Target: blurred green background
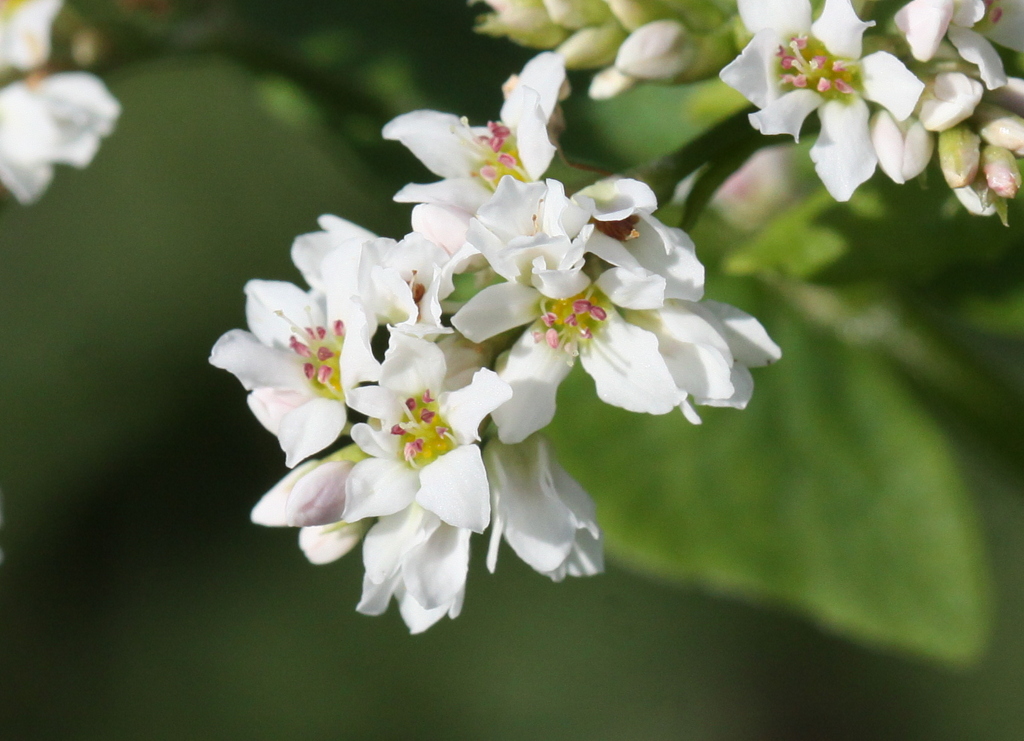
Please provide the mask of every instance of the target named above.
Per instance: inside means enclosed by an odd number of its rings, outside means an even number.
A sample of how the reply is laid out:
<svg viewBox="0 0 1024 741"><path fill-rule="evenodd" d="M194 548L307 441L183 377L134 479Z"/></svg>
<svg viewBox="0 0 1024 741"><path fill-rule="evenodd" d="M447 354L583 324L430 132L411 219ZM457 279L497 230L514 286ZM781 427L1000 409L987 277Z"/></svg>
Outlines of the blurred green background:
<svg viewBox="0 0 1024 741"><path fill-rule="evenodd" d="M748 411L709 413L701 429L601 410L578 373L560 399L575 415L552 431L566 465L596 496L612 556L605 576L553 585L504 552L493 577L482 568L483 539L476 538L464 615L412 638L394 611L379 619L355 614L363 570L358 552L329 567L311 567L295 545L295 532L251 526L249 508L286 471L278 444L251 417L236 379L207 365L208 350L223 331L244 324L242 286L250 278L298 280L287 247L323 213L339 214L392 237L406 232L408 209L389 202L401 184L429 177L402 147L378 140L382 120L419 106L465 114L478 123L497 114L500 86L532 53L471 32L475 11L459 1L195 3L166 18L96 0L74 7L111 36L106 78L125 110L117 130L86 171L62 170L40 204L24 209L8 202L0 215L0 479L4 500L0 581L0 739L512 739L783 741L1024 739L1024 517L1016 411L1024 394L1020 230L955 217L974 241L958 249L865 241L811 276L822 286L897 292L967 349L971 363L915 375L913 359L841 343L779 303L814 304L790 284L721 275L722 296L759 315L787 353L779 366L754 372L760 389ZM648 88L607 104L570 99L565 149L611 168L628 167L677 148L721 110L673 90ZM805 563L787 551L805 512L786 498L802 485L810 498L836 496L845 481L894 496L871 503L883 516L860 516L861 488L821 520L865 536L856 584L831 559L826 530ZM905 594L901 546L920 543L912 576L952 585L931 638L927 597ZM697 250L720 275L722 232L710 214ZM931 224L941 200L932 189L912 217ZM725 492L720 509L696 518L710 491ZM960 372L974 397L935 383ZM867 195L856 214L884 229ZM869 616L874 582L893 590ZM226 16L247 40L217 35ZM922 516L935 501L949 504L933 521ZM780 606L796 603L831 628ZM758 510L744 492L770 492ZM844 607L845 587L868 594ZM796 444L803 431L820 438L816 446ZM821 469L796 482L791 468ZM892 514L900 527L870 529ZM952 634L964 645L937 649ZM804 588L821 577L821 597Z"/></svg>

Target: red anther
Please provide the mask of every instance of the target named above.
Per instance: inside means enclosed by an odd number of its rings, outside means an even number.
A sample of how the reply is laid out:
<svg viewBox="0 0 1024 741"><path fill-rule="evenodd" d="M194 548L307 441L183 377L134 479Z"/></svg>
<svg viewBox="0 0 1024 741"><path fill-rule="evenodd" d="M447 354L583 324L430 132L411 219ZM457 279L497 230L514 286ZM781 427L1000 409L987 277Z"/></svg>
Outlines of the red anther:
<svg viewBox="0 0 1024 741"><path fill-rule="evenodd" d="M326 347L321 346L317 351L317 357L321 362L326 361L333 357L334 357L335 353Z"/></svg>
<svg viewBox="0 0 1024 741"><path fill-rule="evenodd" d="M326 328L321 326L317 326L316 329L317 337L320 339L325 339L327 332Z"/></svg>
<svg viewBox="0 0 1024 741"><path fill-rule="evenodd" d="M552 312L546 312L541 318L544 324L548 327L552 327L557 321L557 316Z"/></svg>
<svg viewBox="0 0 1024 741"><path fill-rule="evenodd" d="M480 169L480 174L484 179L489 180L494 180L497 176L497 169L490 165L486 165Z"/></svg>
<svg viewBox="0 0 1024 741"><path fill-rule="evenodd" d="M317 380L322 384L326 385L332 374L333 370L330 366L322 365L317 371Z"/></svg>
<svg viewBox="0 0 1024 741"><path fill-rule="evenodd" d="M590 308L589 312L591 316L595 319L599 321L603 321L607 319L607 312L602 307L594 305Z"/></svg>
<svg viewBox="0 0 1024 741"><path fill-rule="evenodd" d="M447 435L449 431L447 427L439 426L435 428L438 436L443 437Z"/></svg>
<svg viewBox="0 0 1024 741"><path fill-rule="evenodd" d="M311 352L308 346L299 341L296 337L292 336L289 341L289 345L292 350L302 357L311 357Z"/></svg>
<svg viewBox="0 0 1024 741"><path fill-rule="evenodd" d="M553 349L557 349L559 345L559 338L558 333L554 328L546 330L548 331L545 334L545 338L548 345Z"/></svg>
<svg viewBox="0 0 1024 741"><path fill-rule="evenodd" d="M848 94L853 92L853 88L846 81L839 79L834 82L836 89L840 91L841 93Z"/></svg>
<svg viewBox="0 0 1024 741"><path fill-rule="evenodd" d="M817 89L818 92L827 92L832 86L830 81L826 78L822 78L818 80Z"/></svg>
<svg viewBox="0 0 1024 741"><path fill-rule="evenodd" d="M433 420L436 415L436 413L430 410L424 409L421 413L420 418L423 423L428 424Z"/></svg>
<svg viewBox="0 0 1024 741"><path fill-rule="evenodd" d="M424 404L434 403L435 399L431 395L429 389L424 391L422 398Z"/></svg>
<svg viewBox="0 0 1024 741"><path fill-rule="evenodd" d="M304 330L309 338L316 339L316 333L314 327L305 327Z"/></svg>
<svg viewBox="0 0 1024 741"><path fill-rule="evenodd" d="M807 48L807 37L803 36L799 36L797 37L793 37L792 41L796 44L796 47L801 50Z"/></svg>
<svg viewBox="0 0 1024 741"><path fill-rule="evenodd" d="M345 336L345 326L343 320L336 320L333 324L333 331L336 336L341 337Z"/></svg>
<svg viewBox="0 0 1024 741"><path fill-rule="evenodd" d="M591 302L585 299L576 300L573 304L573 312L577 314L583 314L588 312L593 305Z"/></svg>
<svg viewBox="0 0 1024 741"><path fill-rule="evenodd" d="M847 68L845 64L842 60L835 60L832 64L832 70L839 73L847 71Z"/></svg>
<svg viewBox="0 0 1024 741"><path fill-rule="evenodd" d="M394 424L390 431L392 435L404 435L405 431L401 425Z"/></svg>
<svg viewBox="0 0 1024 741"><path fill-rule="evenodd" d="M516 158L510 154L506 153L502 153L498 158L499 162L507 167L515 167L517 163Z"/></svg>
<svg viewBox="0 0 1024 741"><path fill-rule="evenodd" d="M802 88L806 88L807 84L807 79L805 75L801 74L796 76L792 79L792 83L795 87Z"/></svg>
<svg viewBox="0 0 1024 741"><path fill-rule="evenodd" d="M1003 15L1003 9L1000 7L996 7L991 14L991 23L995 24L999 23Z"/></svg>
<svg viewBox="0 0 1024 741"><path fill-rule="evenodd" d="M410 397L405 402L406 407L411 411L415 410L417 403L414 398Z"/></svg>
<svg viewBox="0 0 1024 741"><path fill-rule="evenodd" d="M565 326L566 325L575 327L578 326L577 314L569 314L564 321Z"/></svg>
<svg viewBox="0 0 1024 741"><path fill-rule="evenodd" d="M817 55L813 57L813 61L817 66L817 68L822 69L824 68L828 61L827 57L822 55Z"/></svg>
<svg viewBox="0 0 1024 741"><path fill-rule="evenodd" d="M408 443L404 447L404 456L407 461L410 461L422 452L424 447L424 441L420 438Z"/></svg>
<svg viewBox="0 0 1024 741"><path fill-rule="evenodd" d="M306 377L310 380L314 378L316 371L315 366L311 363L305 363L303 366L303 370Z"/></svg>
<svg viewBox="0 0 1024 741"><path fill-rule="evenodd" d="M776 56L781 57L779 58L786 56L786 52L785 48L781 45L780 44L777 50L776 55Z"/></svg>
<svg viewBox="0 0 1024 741"><path fill-rule="evenodd" d="M583 328L580 332L580 337L584 339L592 339L592 331L588 328Z"/></svg>
<svg viewBox="0 0 1024 741"><path fill-rule="evenodd" d="M795 61L795 57L789 56L783 56L781 60L781 65L783 69L791 69L793 66Z"/></svg>

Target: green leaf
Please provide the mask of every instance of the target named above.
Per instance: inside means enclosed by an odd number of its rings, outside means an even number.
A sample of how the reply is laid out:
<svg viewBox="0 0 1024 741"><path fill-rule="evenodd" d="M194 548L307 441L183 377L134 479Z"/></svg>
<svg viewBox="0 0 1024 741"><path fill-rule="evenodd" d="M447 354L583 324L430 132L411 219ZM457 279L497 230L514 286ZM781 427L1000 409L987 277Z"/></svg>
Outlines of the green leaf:
<svg viewBox="0 0 1024 741"><path fill-rule="evenodd" d="M812 330L790 313L781 313L768 325L786 354L775 367L754 370L758 388L748 410L705 410L703 426L691 426L677 413L659 417L636 415L598 403L586 375L576 372L561 393L560 412L550 430L564 464L596 498L610 553L627 563L656 575L699 582L715 589L795 607L834 631L868 643L906 650L952 662L966 662L980 654L990 626L987 573L975 516L944 438L884 360L861 348L848 346Z"/></svg>

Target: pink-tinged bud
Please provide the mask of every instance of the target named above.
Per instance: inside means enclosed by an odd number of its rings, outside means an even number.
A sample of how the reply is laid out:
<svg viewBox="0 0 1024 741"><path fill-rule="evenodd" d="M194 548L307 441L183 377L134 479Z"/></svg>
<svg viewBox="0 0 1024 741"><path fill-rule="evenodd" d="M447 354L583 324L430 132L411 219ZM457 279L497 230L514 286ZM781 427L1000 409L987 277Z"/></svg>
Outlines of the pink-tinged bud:
<svg viewBox="0 0 1024 741"><path fill-rule="evenodd" d="M920 174L926 167L934 151L934 138L920 122L913 118L901 123L896 121L887 110L881 110L872 117L870 129L871 137L879 162L879 166L894 182L902 184Z"/></svg>
<svg viewBox="0 0 1024 741"><path fill-rule="evenodd" d="M955 189L967 187L974 182L979 172L981 155L981 138L966 125L960 125L939 133L939 157L941 169L949 187Z"/></svg>
<svg viewBox="0 0 1024 741"><path fill-rule="evenodd" d="M321 464L299 480L294 486L288 498L285 511L287 525L295 527L305 527L327 525L341 520L346 501L345 491L346 481L355 463L347 461L328 461Z"/></svg>
<svg viewBox="0 0 1024 741"><path fill-rule="evenodd" d="M953 17L954 9L954 0L913 0L898 11L895 17L897 27L905 35L912 54L919 61L928 61L935 55Z"/></svg>
<svg viewBox="0 0 1024 741"><path fill-rule="evenodd" d="M638 79L620 72L616 67L608 67L593 76L588 92L589 97L595 100L604 100L612 98L631 88L637 83Z"/></svg>
<svg viewBox="0 0 1024 741"><path fill-rule="evenodd" d="M981 83L959 72L939 73L921 98L920 111L920 119L927 130L939 132L948 129L965 120L973 114L981 99L984 89Z"/></svg>
<svg viewBox="0 0 1024 741"><path fill-rule="evenodd" d="M984 182L979 186L973 185L962 188L954 189L954 194L969 213L980 216L987 216L995 214L997 210L994 200L994 196Z"/></svg>
<svg viewBox="0 0 1024 741"><path fill-rule="evenodd" d="M1008 149L1019 156L1024 156L1024 119L999 106L988 104L981 104L977 109L974 121L983 140L991 145Z"/></svg>
<svg viewBox="0 0 1024 741"><path fill-rule="evenodd" d="M995 90L989 92L987 99L1015 114L1020 116L1024 116L1024 79L1012 77L1010 77L1005 85Z"/></svg>
<svg viewBox="0 0 1024 741"><path fill-rule="evenodd" d="M982 150L982 167L988 187L1000 198L1011 199L1016 196L1022 184L1020 169L1013 153L1003 147L987 146Z"/></svg>
<svg viewBox="0 0 1024 741"><path fill-rule="evenodd" d="M615 67L624 74L639 79L649 80L670 79L681 73L689 62L692 52L690 45L690 34L682 24L677 21L666 19L648 23L635 31L620 45L615 61Z"/></svg>

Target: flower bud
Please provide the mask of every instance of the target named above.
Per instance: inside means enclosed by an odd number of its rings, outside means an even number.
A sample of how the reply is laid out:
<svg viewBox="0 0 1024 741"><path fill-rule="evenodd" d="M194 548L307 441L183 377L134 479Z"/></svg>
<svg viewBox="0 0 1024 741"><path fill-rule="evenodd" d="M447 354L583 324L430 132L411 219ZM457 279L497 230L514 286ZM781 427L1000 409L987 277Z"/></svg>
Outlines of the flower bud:
<svg viewBox="0 0 1024 741"><path fill-rule="evenodd" d="M581 29L560 45L557 50L565 59L566 67L570 69L586 69L606 66L614 62L620 45L626 39L626 34L619 23L613 20L605 24Z"/></svg>
<svg viewBox="0 0 1024 741"><path fill-rule="evenodd" d="M612 18L608 5L602 0L543 0L543 4L553 22L567 29L576 30L605 23Z"/></svg>
<svg viewBox="0 0 1024 741"><path fill-rule="evenodd" d="M563 41L568 34L566 30L553 21L544 6L542 0L485 0L495 12L482 16L478 20L476 28L478 32L493 36L506 36L517 43L534 48L553 48Z"/></svg>
<svg viewBox="0 0 1024 741"><path fill-rule="evenodd" d="M955 189L966 187L976 179L980 165L980 137L965 125L960 125L940 133L938 146L941 169L949 187Z"/></svg>
<svg viewBox="0 0 1024 741"><path fill-rule="evenodd" d="M593 76L588 92L589 97L595 100L604 100L612 98L636 85L637 79L624 74L614 67L609 67Z"/></svg>
<svg viewBox="0 0 1024 741"><path fill-rule="evenodd" d="M993 199L993 195L985 183L978 186L973 185L954 189L954 193L963 206L972 214L982 216L989 216L995 214L997 209Z"/></svg>
<svg viewBox="0 0 1024 741"><path fill-rule="evenodd" d="M927 166L934 151L934 141L932 136L918 120L911 118L904 122L898 124L887 110L880 110L871 121L871 138L882 170L895 182L901 184L919 175Z"/></svg>
<svg viewBox="0 0 1024 741"><path fill-rule="evenodd" d="M897 12L895 17L896 25L905 36L914 58L920 61L928 61L934 56L948 28L953 16L954 6L953 0L913 0Z"/></svg>
<svg viewBox="0 0 1024 741"><path fill-rule="evenodd" d="M976 112L975 119L980 135L988 144L1009 149L1019 156L1024 156L1024 118L1014 114L999 106L988 104L981 104Z"/></svg>
<svg viewBox="0 0 1024 741"><path fill-rule="evenodd" d="M656 0L606 0L611 11L619 22L629 31L635 30L655 20L667 18L671 15L663 5Z"/></svg>
<svg viewBox="0 0 1024 741"><path fill-rule="evenodd" d="M961 72L939 73L922 97L919 117L925 128L931 131L941 132L954 126L972 115L981 99L984 89L982 84Z"/></svg>
<svg viewBox="0 0 1024 741"><path fill-rule="evenodd" d="M651 80L672 78L681 73L692 60L694 52L690 34L682 24L673 20L660 20L646 24L632 33L620 46L614 65L624 74L640 79Z"/></svg>
<svg viewBox="0 0 1024 741"><path fill-rule="evenodd" d="M987 99L1017 115L1024 116L1024 79L1012 77L1010 77L1005 85L989 93Z"/></svg>
<svg viewBox="0 0 1024 741"><path fill-rule="evenodd" d="M326 461L296 481L286 502L285 513L286 524L295 527L305 527L331 524L341 520L345 504L345 486L350 472L355 464L349 460L342 461Z"/></svg>
<svg viewBox="0 0 1024 741"><path fill-rule="evenodd" d="M988 187L998 196L1007 199L1012 199L1017 195L1022 183L1021 174L1015 157L1012 152L1002 147L992 146L986 146L982 151L981 163Z"/></svg>

